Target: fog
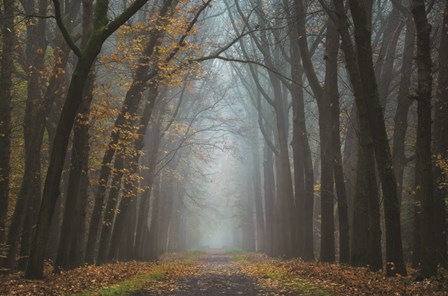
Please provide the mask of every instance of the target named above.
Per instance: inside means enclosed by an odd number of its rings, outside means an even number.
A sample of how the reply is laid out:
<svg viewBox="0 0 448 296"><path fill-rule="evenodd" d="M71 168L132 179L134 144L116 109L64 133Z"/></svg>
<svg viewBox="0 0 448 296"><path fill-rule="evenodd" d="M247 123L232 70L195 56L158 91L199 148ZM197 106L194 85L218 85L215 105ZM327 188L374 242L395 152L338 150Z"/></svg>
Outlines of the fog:
<svg viewBox="0 0 448 296"><path fill-rule="evenodd" d="M6 0L0 10L1 27L0 186L0 262L7 271L25 270L28 278L41 278L47 258L60 270L115 261L143 260L154 261L164 253L213 248L263 252L268 256L368 266L373 272L385 268L389 275L406 274L406 259L416 265L430 263L428 275L435 275L438 262L447 265L446 206L448 83L448 18L443 1L358 1L226 0L138 1L88 1Z"/></svg>

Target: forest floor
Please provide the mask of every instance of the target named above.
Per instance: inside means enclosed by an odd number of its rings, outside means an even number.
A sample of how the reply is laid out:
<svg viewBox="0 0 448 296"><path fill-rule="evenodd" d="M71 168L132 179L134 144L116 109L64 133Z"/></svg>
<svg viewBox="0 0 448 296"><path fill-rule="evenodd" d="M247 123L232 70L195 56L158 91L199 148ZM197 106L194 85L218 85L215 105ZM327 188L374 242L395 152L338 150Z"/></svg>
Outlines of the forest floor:
<svg viewBox="0 0 448 296"><path fill-rule="evenodd" d="M46 280L37 281L25 280L20 273L0 277L0 295L70 295L74 296L107 295L153 296L160 295L196 296L209 295L243 295L247 296L260 295L448 295L448 273L442 269L437 277L422 281L414 281L413 269L408 277L386 278L382 272L373 273L363 268L354 268L335 264L307 263L300 260L275 260L260 254L250 254L238 252L224 252L220 250L209 250L205 252L175 253L162 256L158 262L150 263L131 262L110 264L99 266L88 266L54 275L48 267Z"/></svg>

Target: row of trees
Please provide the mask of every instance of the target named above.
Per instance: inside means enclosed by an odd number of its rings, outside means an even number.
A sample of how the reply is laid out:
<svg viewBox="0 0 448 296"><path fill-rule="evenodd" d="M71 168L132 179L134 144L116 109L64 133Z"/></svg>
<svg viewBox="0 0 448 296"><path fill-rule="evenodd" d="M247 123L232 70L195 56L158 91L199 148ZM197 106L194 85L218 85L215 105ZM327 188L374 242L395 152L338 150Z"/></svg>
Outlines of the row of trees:
<svg viewBox="0 0 448 296"><path fill-rule="evenodd" d="M264 184L263 197L264 209L254 204L257 240L262 250L273 256L300 257L305 260L336 261L357 266L367 266L374 271L386 268L388 275L406 274L405 256L419 267L423 277L436 274L438 264L447 265L446 235L446 177L443 165L447 149L442 130L446 128L446 62L447 22L446 3L437 1L429 5L422 1L346 1L285 1L280 2L227 1L226 6L230 25L237 36L245 28L258 30L239 42L233 52L220 58L240 63L232 67L241 84L240 95L247 98L258 130L251 148L256 179L254 184ZM264 155L262 169L259 159L262 149ZM254 191L255 201L261 194Z"/></svg>
<svg viewBox="0 0 448 296"><path fill-rule="evenodd" d="M168 249L184 248L183 214L171 214L186 210L183 200L188 183L200 174L197 164L206 159L207 146L198 139L200 133L218 128L227 123L217 121L213 125L200 123L219 107L220 100L204 96L203 90L196 90L197 80L203 73L190 57L197 54L200 49L194 40L199 39L195 26L207 9L210 2L180 1L135 1L130 5L107 1L54 1L40 1L4 2L2 20L3 31L2 71L7 71L2 80L6 87L2 89L2 147L2 203L1 224L2 268L6 270L24 269L27 278L42 278L45 257L53 259L56 271L80 266L85 263L101 263L119 259L153 259ZM12 129L13 124L23 125L23 130ZM155 221L148 226L148 217ZM10 149L12 144L22 149Z"/></svg>

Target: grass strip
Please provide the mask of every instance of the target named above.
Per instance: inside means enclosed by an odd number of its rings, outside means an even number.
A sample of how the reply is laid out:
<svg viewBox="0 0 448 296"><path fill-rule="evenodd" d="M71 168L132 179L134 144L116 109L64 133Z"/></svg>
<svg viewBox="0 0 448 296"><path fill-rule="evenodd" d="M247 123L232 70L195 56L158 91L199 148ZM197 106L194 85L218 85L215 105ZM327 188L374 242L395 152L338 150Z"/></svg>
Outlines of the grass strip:
<svg viewBox="0 0 448 296"><path fill-rule="evenodd" d="M131 293L141 290L152 282L157 281L163 280L167 274L161 271L147 274L139 275L129 279L110 286L101 288L94 290L74 294L71 296L101 296L124 295L128 295Z"/></svg>

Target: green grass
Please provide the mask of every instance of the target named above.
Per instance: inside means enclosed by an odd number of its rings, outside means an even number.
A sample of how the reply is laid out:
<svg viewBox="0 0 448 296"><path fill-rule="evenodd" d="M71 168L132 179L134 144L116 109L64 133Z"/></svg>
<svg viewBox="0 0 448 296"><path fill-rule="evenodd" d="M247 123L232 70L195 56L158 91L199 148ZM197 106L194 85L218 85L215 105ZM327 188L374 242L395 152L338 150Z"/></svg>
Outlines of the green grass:
<svg viewBox="0 0 448 296"><path fill-rule="evenodd" d="M247 252L237 248L228 248L224 249L226 254L228 254L232 256L232 261L237 262L247 261L246 255L248 254Z"/></svg>
<svg viewBox="0 0 448 296"><path fill-rule="evenodd" d="M248 253L238 248L233 248L227 247L229 248L224 248L224 251L229 254L245 254Z"/></svg>
<svg viewBox="0 0 448 296"><path fill-rule="evenodd" d="M88 291L75 294L71 296L102 296L123 295L127 295L133 292L139 291L152 282L164 279L165 275L165 272L155 272L148 274L140 275L130 279L123 281L111 286L105 287L95 290Z"/></svg>
<svg viewBox="0 0 448 296"><path fill-rule="evenodd" d="M323 296L328 296L332 295L331 293L323 289L314 287L311 286L306 284L297 282L298 283L294 283L294 285L292 287L293 292L297 293L300 295L304 295Z"/></svg>
<svg viewBox="0 0 448 296"><path fill-rule="evenodd" d="M207 248L203 247L196 247L198 248L194 248L187 250L187 253L199 253L197 254L205 253L207 250Z"/></svg>
<svg viewBox="0 0 448 296"><path fill-rule="evenodd" d="M308 284L304 283L299 279L293 275L287 272L278 269L274 266L267 264L263 263L259 265L260 269L264 271L265 277L284 283L288 286L291 291L301 295L329 296L333 294L322 288L315 287Z"/></svg>
<svg viewBox="0 0 448 296"><path fill-rule="evenodd" d="M243 262L247 261L247 257L245 253L236 253L232 254L232 261L235 262Z"/></svg>
<svg viewBox="0 0 448 296"><path fill-rule="evenodd" d="M197 250L192 250L187 252L184 260L182 261L189 263L193 262L197 260L199 256L206 254L206 252L205 251Z"/></svg>

